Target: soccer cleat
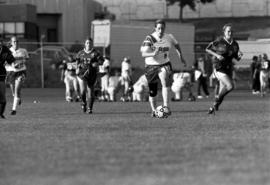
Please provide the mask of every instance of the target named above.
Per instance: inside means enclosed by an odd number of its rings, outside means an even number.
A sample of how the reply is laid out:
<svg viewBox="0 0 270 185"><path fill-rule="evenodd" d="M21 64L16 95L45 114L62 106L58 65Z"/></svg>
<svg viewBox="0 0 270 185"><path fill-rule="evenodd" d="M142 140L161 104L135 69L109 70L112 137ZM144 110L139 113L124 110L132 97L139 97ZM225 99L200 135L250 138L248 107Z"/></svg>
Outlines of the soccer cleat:
<svg viewBox="0 0 270 185"><path fill-rule="evenodd" d="M196 101L196 97L194 96L189 96L188 101Z"/></svg>
<svg viewBox="0 0 270 185"><path fill-rule="evenodd" d="M6 119L4 115L0 115L0 116L2 119Z"/></svg>
<svg viewBox="0 0 270 185"><path fill-rule="evenodd" d="M16 110L12 110L10 113L10 115L16 115Z"/></svg>
<svg viewBox="0 0 270 185"><path fill-rule="evenodd" d="M165 111L166 112L167 112L167 114L169 117L172 113L170 109L168 108L170 107L165 106L163 107ZM167 110L167 111L166 111L166 110Z"/></svg>
<svg viewBox="0 0 270 185"><path fill-rule="evenodd" d="M92 109L88 108L87 112L88 114L92 114L93 113Z"/></svg>
<svg viewBox="0 0 270 185"><path fill-rule="evenodd" d="M156 113L156 111L152 111L151 116L151 117L156 118L158 117Z"/></svg>
<svg viewBox="0 0 270 185"><path fill-rule="evenodd" d="M208 114L212 114L215 115L215 108L214 107L210 107L208 111Z"/></svg>
<svg viewBox="0 0 270 185"><path fill-rule="evenodd" d="M87 108L86 109L86 104L82 103L84 104L81 104L81 107L84 113L86 112Z"/></svg>
<svg viewBox="0 0 270 185"><path fill-rule="evenodd" d="M203 99L203 96L199 95L198 94L197 99Z"/></svg>

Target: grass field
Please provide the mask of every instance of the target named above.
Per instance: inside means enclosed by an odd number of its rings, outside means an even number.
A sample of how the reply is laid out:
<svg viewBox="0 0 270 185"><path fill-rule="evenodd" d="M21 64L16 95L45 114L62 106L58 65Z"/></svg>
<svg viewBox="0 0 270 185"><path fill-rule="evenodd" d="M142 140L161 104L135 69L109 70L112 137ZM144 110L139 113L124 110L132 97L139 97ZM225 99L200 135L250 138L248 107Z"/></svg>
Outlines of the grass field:
<svg viewBox="0 0 270 185"><path fill-rule="evenodd" d="M219 112L213 117L206 114L207 110L211 103L210 98L193 102L172 102L171 107L173 114L167 119L154 119L150 117L148 103L124 103L120 102L110 103L96 102L93 116L81 113L80 103L65 103L64 98L64 89L23 89L23 103L18 109L17 115L13 117L7 114L11 107L10 96L6 112L7 120L0 120L0 185L270 185L270 99L268 94L265 98L253 95L248 91L233 91L226 99ZM37 103L33 103L36 99Z"/></svg>

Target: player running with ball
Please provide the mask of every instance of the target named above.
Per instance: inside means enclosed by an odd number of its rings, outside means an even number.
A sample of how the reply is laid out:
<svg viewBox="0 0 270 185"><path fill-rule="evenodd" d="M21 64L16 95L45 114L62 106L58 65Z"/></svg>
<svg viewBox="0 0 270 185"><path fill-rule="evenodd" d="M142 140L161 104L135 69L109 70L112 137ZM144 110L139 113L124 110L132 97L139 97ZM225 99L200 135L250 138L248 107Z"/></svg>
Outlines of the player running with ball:
<svg viewBox="0 0 270 185"><path fill-rule="evenodd" d="M180 59L185 66L185 61L183 58L179 44L172 34L165 33L165 29L166 25L163 20L156 20L154 28L154 32L146 36L140 49L142 55L145 59L145 63L146 69L145 68L146 77L148 82L149 90L149 100L152 112L152 117L156 117L156 98L158 90L158 81L160 80L162 86L162 90L163 106L169 108L169 92L171 81L170 77L172 72L172 68L171 63L169 57L169 52L172 46L174 46Z"/></svg>

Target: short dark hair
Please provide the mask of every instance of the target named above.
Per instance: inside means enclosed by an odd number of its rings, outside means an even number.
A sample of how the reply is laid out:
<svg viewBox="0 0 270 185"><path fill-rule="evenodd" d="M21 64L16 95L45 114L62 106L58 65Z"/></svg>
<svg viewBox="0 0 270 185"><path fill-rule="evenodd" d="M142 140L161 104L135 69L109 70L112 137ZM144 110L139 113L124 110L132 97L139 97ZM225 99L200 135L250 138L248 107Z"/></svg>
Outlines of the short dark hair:
<svg viewBox="0 0 270 185"><path fill-rule="evenodd" d="M159 19L155 21L155 27L159 24L165 25L163 26L166 27L166 24L164 20L163 19Z"/></svg>
<svg viewBox="0 0 270 185"><path fill-rule="evenodd" d="M88 41L93 42L92 38L90 37L86 37L85 41L90 40Z"/></svg>

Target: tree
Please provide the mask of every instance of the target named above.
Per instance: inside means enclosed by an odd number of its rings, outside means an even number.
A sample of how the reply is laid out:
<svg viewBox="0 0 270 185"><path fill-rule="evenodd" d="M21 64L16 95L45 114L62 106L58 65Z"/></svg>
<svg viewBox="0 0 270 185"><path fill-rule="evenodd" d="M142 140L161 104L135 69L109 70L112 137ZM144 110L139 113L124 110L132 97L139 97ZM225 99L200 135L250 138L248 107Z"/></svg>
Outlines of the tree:
<svg viewBox="0 0 270 185"><path fill-rule="evenodd" d="M166 0L167 5L170 6L176 4L174 3L178 3L180 9L179 14L179 18L181 22L183 19L183 9L185 6L189 6L194 12L196 9L196 2L200 2L204 4L213 2L215 0Z"/></svg>

